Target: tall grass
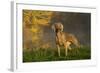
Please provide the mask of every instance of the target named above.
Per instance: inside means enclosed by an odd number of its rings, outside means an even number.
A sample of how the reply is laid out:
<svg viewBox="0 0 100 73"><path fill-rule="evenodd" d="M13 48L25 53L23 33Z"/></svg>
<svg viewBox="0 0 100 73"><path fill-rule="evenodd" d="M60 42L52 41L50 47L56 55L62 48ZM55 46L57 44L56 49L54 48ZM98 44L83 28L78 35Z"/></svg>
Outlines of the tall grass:
<svg viewBox="0 0 100 73"><path fill-rule="evenodd" d="M73 48L73 49L68 51L68 56L65 56L65 51L63 47L61 50L61 55L59 58L58 54L57 49L53 48L44 49L42 48L34 49L30 51L26 50L23 51L23 62L34 62L49 61L54 61L69 60L78 60L91 59L91 51L90 47L87 47L85 46L81 48Z"/></svg>

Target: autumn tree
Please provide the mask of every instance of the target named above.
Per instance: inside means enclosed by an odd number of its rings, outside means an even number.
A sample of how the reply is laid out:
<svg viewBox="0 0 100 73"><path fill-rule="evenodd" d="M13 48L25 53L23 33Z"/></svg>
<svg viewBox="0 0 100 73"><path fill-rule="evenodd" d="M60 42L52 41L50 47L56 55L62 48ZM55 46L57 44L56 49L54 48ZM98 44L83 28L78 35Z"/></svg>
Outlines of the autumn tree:
<svg viewBox="0 0 100 73"><path fill-rule="evenodd" d="M44 29L43 28L44 26L48 26L51 24L49 24L52 17L53 12L47 11L32 10L23 10L23 44L24 48L33 48L38 46L39 47L43 46L44 45L40 43L42 42L43 44L43 39L42 38L44 33L43 31ZM46 45L48 45L47 43Z"/></svg>

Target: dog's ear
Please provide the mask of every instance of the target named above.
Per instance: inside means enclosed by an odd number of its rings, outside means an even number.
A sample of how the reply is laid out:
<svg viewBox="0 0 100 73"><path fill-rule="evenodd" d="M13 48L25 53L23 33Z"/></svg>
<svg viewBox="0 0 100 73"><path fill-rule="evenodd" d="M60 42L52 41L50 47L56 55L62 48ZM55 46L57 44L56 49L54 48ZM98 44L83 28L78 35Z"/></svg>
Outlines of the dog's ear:
<svg viewBox="0 0 100 73"><path fill-rule="evenodd" d="M52 25L51 27L55 33L55 25Z"/></svg>
<svg viewBox="0 0 100 73"><path fill-rule="evenodd" d="M61 31L63 31L63 27L62 23L60 23Z"/></svg>

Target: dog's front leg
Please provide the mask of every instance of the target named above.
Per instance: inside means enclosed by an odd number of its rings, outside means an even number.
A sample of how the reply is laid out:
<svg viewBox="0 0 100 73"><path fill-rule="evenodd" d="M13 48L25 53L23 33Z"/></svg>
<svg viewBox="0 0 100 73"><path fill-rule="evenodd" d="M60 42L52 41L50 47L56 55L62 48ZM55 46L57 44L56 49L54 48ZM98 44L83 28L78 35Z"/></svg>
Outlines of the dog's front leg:
<svg viewBox="0 0 100 73"><path fill-rule="evenodd" d="M58 56L60 56L60 47L61 46L57 45L58 52Z"/></svg>

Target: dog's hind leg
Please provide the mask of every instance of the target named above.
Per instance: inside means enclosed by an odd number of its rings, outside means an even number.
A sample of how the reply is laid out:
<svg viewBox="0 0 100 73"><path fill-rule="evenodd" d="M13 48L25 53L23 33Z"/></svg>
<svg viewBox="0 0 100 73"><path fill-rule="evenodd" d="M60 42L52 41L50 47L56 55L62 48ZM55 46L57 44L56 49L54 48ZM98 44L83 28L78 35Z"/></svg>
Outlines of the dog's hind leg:
<svg viewBox="0 0 100 73"><path fill-rule="evenodd" d="M65 56L69 55L68 54L68 49L72 50L71 49L70 44L72 43L67 41L64 45L65 49Z"/></svg>
<svg viewBox="0 0 100 73"><path fill-rule="evenodd" d="M65 56L69 55L68 54L68 48L65 48Z"/></svg>
<svg viewBox="0 0 100 73"><path fill-rule="evenodd" d="M65 56L67 56L68 50L68 45L66 44L64 44L65 50Z"/></svg>
<svg viewBox="0 0 100 73"><path fill-rule="evenodd" d="M61 46L57 45L58 52L58 56L60 56L60 47Z"/></svg>

